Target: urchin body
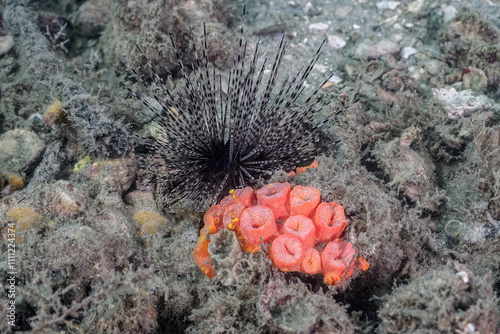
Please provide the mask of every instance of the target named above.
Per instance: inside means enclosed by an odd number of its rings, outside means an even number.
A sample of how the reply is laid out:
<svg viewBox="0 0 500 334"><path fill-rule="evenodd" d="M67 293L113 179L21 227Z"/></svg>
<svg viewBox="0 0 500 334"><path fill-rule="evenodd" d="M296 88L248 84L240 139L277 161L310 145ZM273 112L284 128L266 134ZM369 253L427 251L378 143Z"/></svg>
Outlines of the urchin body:
<svg viewBox="0 0 500 334"><path fill-rule="evenodd" d="M152 104L126 86L129 91L146 105L155 115L156 133L147 137L140 137L138 154L143 169L155 172L142 184L161 185L169 204L187 197L201 204L207 200L218 201L231 189L252 185L260 178L267 178L277 170L289 171L314 159L325 146L319 144L319 129L328 119L313 124L312 117L320 108L321 97L317 89L299 105L297 100L303 92L305 82L320 54L320 47L306 68L295 75L278 81L280 65L288 43L282 38L272 65L266 66L267 58L259 65L259 42L255 48L255 52L248 65L246 61L247 43L240 39L239 48L234 57L234 64L227 79L227 91L223 93L222 76L216 74L207 57L205 36L200 54L194 49L195 62L188 71L180 59L178 60L183 87L175 86L169 91L144 55L144 59L150 69L155 89L145 83L133 68L129 68L145 86L156 102ZM264 71L271 70L264 80ZM164 171L159 176L158 168Z"/></svg>

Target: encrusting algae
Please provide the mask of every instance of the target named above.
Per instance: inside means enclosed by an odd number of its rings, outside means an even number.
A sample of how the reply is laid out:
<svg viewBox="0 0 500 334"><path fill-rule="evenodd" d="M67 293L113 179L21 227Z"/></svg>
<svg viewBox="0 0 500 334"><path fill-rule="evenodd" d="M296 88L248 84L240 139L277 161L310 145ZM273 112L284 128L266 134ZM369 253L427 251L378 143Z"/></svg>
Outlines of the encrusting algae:
<svg viewBox="0 0 500 334"><path fill-rule="evenodd" d="M22 176L10 173L1 173L0 176L0 189L2 189L4 185L4 183L10 185L12 190L15 191L20 190L24 188L25 184L24 180Z"/></svg>
<svg viewBox="0 0 500 334"><path fill-rule="evenodd" d="M255 191L250 187L230 191L230 195L221 200L220 204L212 206L204 216L204 226L201 230L198 242L193 252L195 262L208 278L215 278L216 270L212 264L209 251L210 236L226 229L235 233L242 249L246 252L255 252L260 249L261 243L270 244L269 257L278 269L285 272L295 271L311 275L322 273L326 284L337 285L353 274L355 265L364 272L369 268L369 264L364 257L357 257L351 243L340 238L348 222L345 217L343 207L335 202L320 202L321 192L313 187L296 186L292 189L290 183L272 183Z"/></svg>
<svg viewBox="0 0 500 334"><path fill-rule="evenodd" d="M52 127L55 125L57 125L61 124L64 117L64 111L62 102L58 100L55 100L45 111L43 115L44 122L49 126Z"/></svg>
<svg viewBox="0 0 500 334"><path fill-rule="evenodd" d="M92 160L93 159L89 156L85 156L84 158L80 160L74 165L73 172L76 173L83 169L84 168L88 165L89 165Z"/></svg>
<svg viewBox="0 0 500 334"><path fill-rule="evenodd" d="M156 233L160 231L165 224L166 218L158 213L153 211L148 211L140 210L133 215L133 219L138 222L141 226L138 233L140 236L151 235Z"/></svg>
<svg viewBox="0 0 500 334"><path fill-rule="evenodd" d="M22 231L26 231L32 229L36 224L39 219L39 214L34 210L27 207L14 207L6 213L6 216L13 219L16 223L17 228Z"/></svg>

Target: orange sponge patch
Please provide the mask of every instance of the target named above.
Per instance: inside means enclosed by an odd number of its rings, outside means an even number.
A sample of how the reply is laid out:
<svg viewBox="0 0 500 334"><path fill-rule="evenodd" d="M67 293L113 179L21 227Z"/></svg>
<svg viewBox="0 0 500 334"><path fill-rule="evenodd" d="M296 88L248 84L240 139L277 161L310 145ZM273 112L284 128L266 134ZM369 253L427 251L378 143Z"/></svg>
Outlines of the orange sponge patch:
<svg viewBox="0 0 500 334"><path fill-rule="evenodd" d="M287 234L281 235L274 240L271 246L270 257L277 268L281 270L286 272L291 271L299 271L302 260L304 256L304 248L301 241L296 237L292 235Z"/></svg>
<svg viewBox="0 0 500 334"><path fill-rule="evenodd" d="M215 277L215 271L211 263L211 259L208 250L208 246L210 241L206 235L201 235L199 238L192 255L195 261L198 266L204 273L207 277L211 278Z"/></svg>

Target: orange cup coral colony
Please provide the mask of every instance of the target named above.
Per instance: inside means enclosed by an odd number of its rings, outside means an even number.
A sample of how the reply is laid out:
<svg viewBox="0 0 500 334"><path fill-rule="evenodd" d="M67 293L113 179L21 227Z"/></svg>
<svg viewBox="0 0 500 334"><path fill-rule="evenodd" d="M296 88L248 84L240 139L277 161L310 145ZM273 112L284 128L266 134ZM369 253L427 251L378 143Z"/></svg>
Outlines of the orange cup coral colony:
<svg viewBox="0 0 500 334"><path fill-rule="evenodd" d="M237 236L244 252L255 252L260 249L261 243L270 244L269 257L278 269L285 272L296 271L311 275L323 274L325 284L336 285L353 274L355 265L363 271L368 270L369 264L363 257L357 257L351 243L339 239L348 223L342 206L334 202L320 202L321 192L313 187L295 186L292 191L290 183L272 183L255 191L250 187L233 191L217 205L211 207L204 216L204 226L201 230L198 242L193 252L194 261L209 278L215 277L216 269L212 264L208 250L210 235L218 233L222 229L233 231Z"/></svg>

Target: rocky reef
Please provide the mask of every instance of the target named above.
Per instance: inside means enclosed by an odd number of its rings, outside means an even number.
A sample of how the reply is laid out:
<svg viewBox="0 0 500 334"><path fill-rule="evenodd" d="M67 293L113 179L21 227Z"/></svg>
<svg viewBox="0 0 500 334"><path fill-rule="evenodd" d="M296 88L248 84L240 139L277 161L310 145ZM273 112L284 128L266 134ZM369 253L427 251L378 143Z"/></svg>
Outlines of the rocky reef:
<svg viewBox="0 0 500 334"><path fill-rule="evenodd" d="M4 287L0 303L7 316L0 321L0 332L167 333L495 333L499 331L500 225L500 6L499 2L433 1L301 1L247 2L244 20L242 3L229 1L74 0L50 1L4 0L0 6L0 278ZM283 35L289 43L280 63L279 85L306 66L324 39L323 50L302 88L307 91L318 89L322 97L311 118L323 125L317 144L325 147L314 168L289 173L278 170L267 180L256 180L255 190L274 182L319 189L321 201L340 204L348 221L340 237L370 263L366 271L356 270L340 284L326 284L322 275L279 269L264 242L253 252L244 252L236 234L225 228L214 234L206 250L217 270L209 279L192 258L204 224L204 215L210 209L186 198L166 207L161 184L144 188L146 175L136 160L142 149L136 139L161 133L154 116L120 82L140 93L149 104L158 103L127 68L126 61L151 91L160 89L151 74L155 72L169 91L179 90L197 69L195 51L205 51L212 71L221 77L221 94L228 94L228 78L241 35L246 44L246 55L250 60L259 42L259 69L265 59L272 63ZM185 65L188 76L182 77L178 59ZM263 85L272 73L263 70ZM158 166L159 175L173 171ZM300 99L289 107L300 108ZM336 118L321 122L340 111ZM150 67L136 45L150 61Z"/></svg>

